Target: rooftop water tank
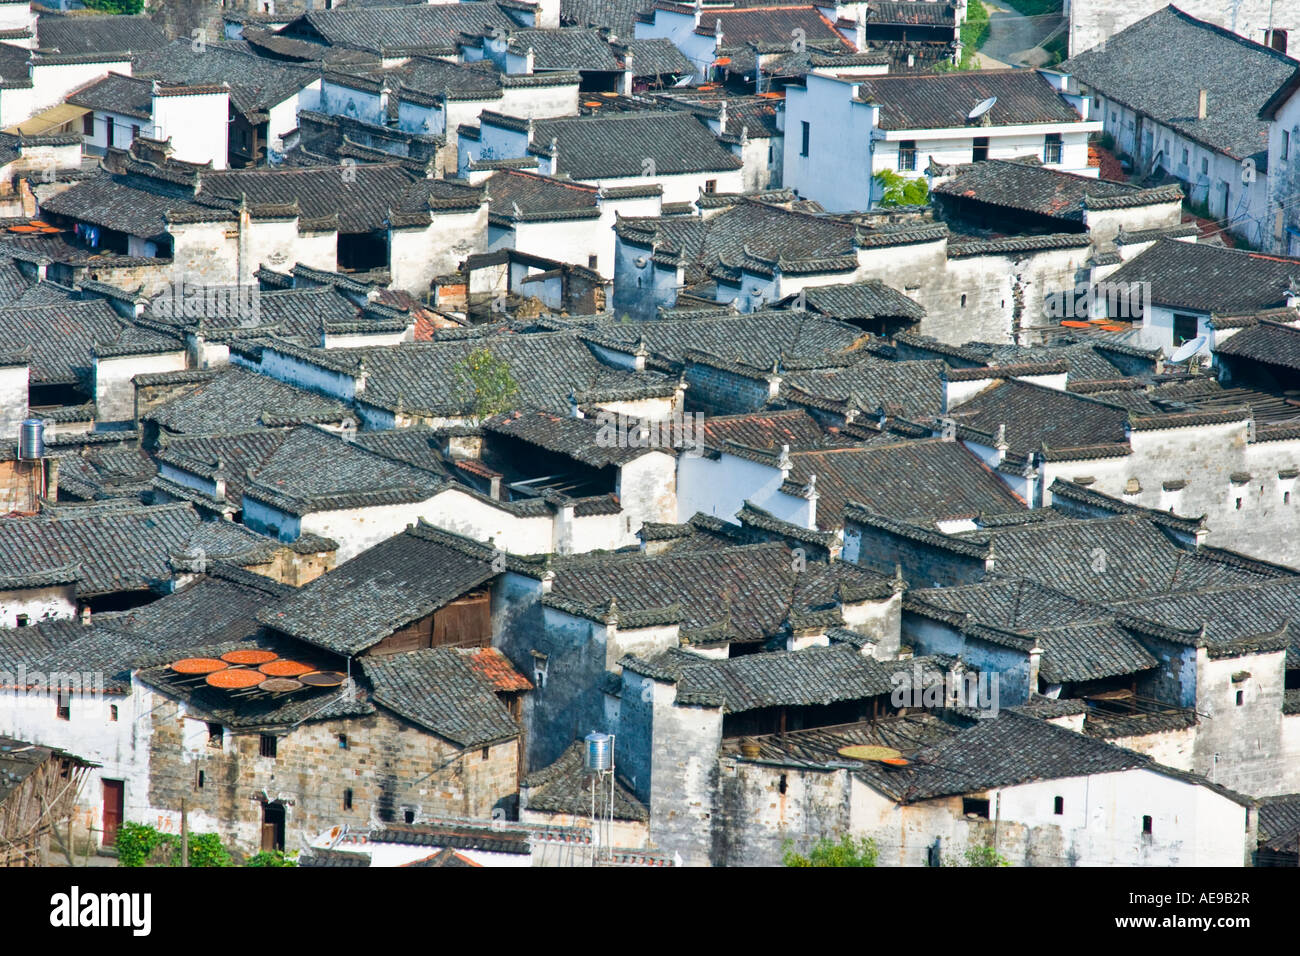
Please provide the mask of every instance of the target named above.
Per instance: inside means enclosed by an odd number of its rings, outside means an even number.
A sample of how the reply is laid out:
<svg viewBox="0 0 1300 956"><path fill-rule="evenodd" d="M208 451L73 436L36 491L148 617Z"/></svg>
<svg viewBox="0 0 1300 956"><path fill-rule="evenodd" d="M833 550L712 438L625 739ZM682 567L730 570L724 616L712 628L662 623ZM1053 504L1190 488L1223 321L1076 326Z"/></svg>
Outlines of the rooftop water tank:
<svg viewBox="0 0 1300 956"><path fill-rule="evenodd" d="M44 435L44 421L37 419L27 419L21 423L19 435L18 456L19 460L39 460L45 456Z"/></svg>
<svg viewBox="0 0 1300 956"><path fill-rule="evenodd" d="M585 757L584 761L587 772L606 772L611 771L613 766L612 736L599 732L593 732L584 738L585 748Z"/></svg>

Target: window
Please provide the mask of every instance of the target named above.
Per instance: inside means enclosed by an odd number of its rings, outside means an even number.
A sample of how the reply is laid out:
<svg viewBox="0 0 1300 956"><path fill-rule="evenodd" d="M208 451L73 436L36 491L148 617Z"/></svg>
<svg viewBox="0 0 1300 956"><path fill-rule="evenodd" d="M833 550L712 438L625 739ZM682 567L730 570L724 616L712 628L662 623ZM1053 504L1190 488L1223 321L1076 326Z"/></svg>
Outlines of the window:
<svg viewBox="0 0 1300 956"><path fill-rule="evenodd" d="M1173 346L1177 347L1195 338L1198 331L1198 320L1195 315L1175 314L1173 318Z"/></svg>
<svg viewBox="0 0 1300 956"><path fill-rule="evenodd" d="M16 626L20 628L28 626L30 622L30 618L28 614L18 614L16 617Z"/></svg>
<svg viewBox="0 0 1300 956"><path fill-rule="evenodd" d="M1241 510L1243 500L1240 496L1235 499L1235 510Z"/></svg>
<svg viewBox="0 0 1300 956"><path fill-rule="evenodd" d="M1291 491L1285 491L1283 495L1283 503L1289 505L1290 501Z"/></svg>
<svg viewBox="0 0 1300 956"><path fill-rule="evenodd" d="M978 162L988 160L989 150L989 141L988 137L976 137L973 142L972 155L972 162Z"/></svg>
<svg viewBox="0 0 1300 956"><path fill-rule="evenodd" d="M205 772L202 770L198 770L196 778L196 789L203 789L205 784Z"/></svg>
<svg viewBox="0 0 1300 956"><path fill-rule="evenodd" d="M963 798L962 805L963 803L962 811L965 816L974 816L985 819L989 819L990 803L989 799Z"/></svg>
<svg viewBox="0 0 1300 956"><path fill-rule="evenodd" d="M259 751L261 757L274 758L277 756L277 739L275 735L271 734L260 734Z"/></svg>
<svg viewBox="0 0 1300 956"><path fill-rule="evenodd" d="M962 308L965 308L967 304L967 294L962 294L960 298L960 304Z"/></svg>
<svg viewBox="0 0 1300 956"><path fill-rule="evenodd" d="M1063 815L1064 809L1064 802L1063 797L1057 796L1054 800L1054 815Z"/></svg>
<svg viewBox="0 0 1300 956"><path fill-rule="evenodd" d="M118 705L110 705L109 710L109 720L112 722L117 722L119 718Z"/></svg>
<svg viewBox="0 0 1300 956"><path fill-rule="evenodd" d="M404 810L404 821L408 824L413 824L415 821L415 811L410 809Z"/></svg>
<svg viewBox="0 0 1300 956"><path fill-rule="evenodd" d="M1189 152L1187 148L1182 149L1182 165L1187 165L1189 161Z"/></svg>
<svg viewBox="0 0 1300 956"><path fill-rule="evenodd" d="M60 720L70 720L70 692L66 691L59 691L56 706L56 718Z"/></svg>
<svg viewBox="0 0 1300 956"><path fill-rule="evenodd" d="M712 180L706 180L704 193L709 194L717 193L717 180L710 179Z"/></svg>
<svg viewBox="0 0 1300 956"><path fill-rule="evenodd" d="M598 270L598 255L589 255L588 260L588 268L594 270Z"/></svg>
<svg viewBox="0 0 1300 956"><path fill-rule="evenodd" d="M488 760L490 753L490 748L484 747L481 751L481 760Z"/></svg>
<svg viewBox="0 0 1300 956"><path fill-rule="evenodd" d="M83 135L88 136L94 136L94 113L88 113L83 116Z"/></svg>
<svg viewBox="0 0 1300 956"><path fill-rule="evenodd" d="M810 136L810 124L806 121L801 121L801 151L800 155L806 157L809 155Z"/></svg>
<svg viewBox="0 0 1300 956"><path fill-rule="evenodd" d="M1153 833L1153 818L1149 815L1144 815L1142 819L1142 832L1144 839L1149 840Z"/></svg>
<svg viewBox="0 0 1300 956"><path fill-rule="evenodd" d="M214 722L207 723L208 733L208 743L212 746L221 746L223 742L224 732L222 724Z"/></svg>
<svg viewBox="0 0 1300 956"><path fill-rule="evenodd" d="M1289 131L1282 130L1282 134L1280 157L1283 160L1287 160L1289 155L1289 150L1290 136Z"/></svg>
<svg viewBox="0 0 1300 956"><path fill-rule="evenodd" d="M785 774L781 774L778 783L778 792L783 795L787 793L788 786L787 777Z"/></svg>
<svg viewBox="0 0 1300 956"><path fill-rule="evenodd" d="M1288 44L1288 30L1265 30L1265 45L1282 53L1286 53Z"/></svg>
<svg viewBox="0 0 1300 956"><path fill-rule="evenodd" d="M1203 157L1201 163L1201 175L1208 175L1208 158Z"/></svg>
<svg viewBox="0 0 1300 956"><path fill-rule="evenodd" d="M351 810L353 807L353 791L350 787L343 790L343 810Z"/></svg>
<svg viewBox="0 0 1300 956"><path fill-rule="evenodd" d="M1235 700L1236 706L1243 706L1244 702L1244 691L1240 690L1236 691Z"/></svg>
<svg viewBox="0 0 1300 956"><path fill-rule="evenodd" d="M339 734L337 737L339 749L344 750L349 748L348 738L346 734Z"/></svg>
<svg viewBox="0 0 1300 956"><path fill-rule="evenodd" d="M1057 164L1062 163L1063 143L1062 135L1058 133L1052 133L1045 136L1043 160L1045 164Z"/></svg>
<svg viewBox="0 0 1300 956"><path fill-rule="evenodd" d="M898 160L898 169L903 170L914 171L916 168L916 141L902 141L899 143Z"/></svg>

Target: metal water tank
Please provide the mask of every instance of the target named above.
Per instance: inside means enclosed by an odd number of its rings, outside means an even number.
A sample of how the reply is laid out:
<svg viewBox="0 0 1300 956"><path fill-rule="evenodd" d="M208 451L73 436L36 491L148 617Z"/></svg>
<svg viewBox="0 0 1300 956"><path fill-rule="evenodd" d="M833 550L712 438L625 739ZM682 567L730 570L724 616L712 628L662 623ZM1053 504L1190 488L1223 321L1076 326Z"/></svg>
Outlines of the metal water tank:
<svg viewBox="0 0 1300 956"><path fill-rule="evenodd" d="M589 772L607 772L612 770L613 762L612 739L609 735L599 732L593 732L584 738L585 748L585 769Z"/></svg>
<svg viewBox="0 0 1300 956"><path fill-rule="evenodd" d="M27 419L21 423L19 435L18 458L22 460L39 460L45 456L44 435L44 421L37 419Z"/></svg>

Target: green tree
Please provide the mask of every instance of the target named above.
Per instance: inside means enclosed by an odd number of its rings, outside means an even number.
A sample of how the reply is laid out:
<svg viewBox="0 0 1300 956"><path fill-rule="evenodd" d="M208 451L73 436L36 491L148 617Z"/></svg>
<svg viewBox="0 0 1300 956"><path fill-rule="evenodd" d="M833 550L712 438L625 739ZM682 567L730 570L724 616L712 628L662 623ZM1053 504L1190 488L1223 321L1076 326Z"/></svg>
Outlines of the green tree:
<svg viewBox="0 0 1300 956"><path fill-rule="evenodd" d="M943 862L943 866L960 867L1011 867L1011 862L999 853L991 846L968 846L960 858L956 860Z"/></svg>
<svg viewBox="0 0 1300 956"><path fill-rule="evenodd" d="M487 418L509 410L518 391L518 385L511 372L508 363L494 355L490 350L484 347L472 351L453 371L457 393L464 406L468 407L471 416L477 419Z"/></svg>
<svg viewBox="0 0 1300 956"><path fill-rule="evenodd" d="M124 14L133 15L141 13L144 8L144 0L84 0L85 7L108 14Z"/></svg>
<svg viewBox="0 0 1300 956"><path fill-rule="evenodd" d="M827 837L818 838L807 856L797 853L790 843L786 844L782 862L788 867L873 867L877 865L878 849L874 840L845 833L837 840Z"/></svg>
<svg viewBox="0 0 1300 956"><path fill-rule="evenodd" d="M262 851L248 858L243 865L247 867L298 867L296 851L288 853L278 850Z"/></svg>
<svg viewBox="0 0 1300 956"><path fill-rule="evenodd" d="M181 841L178 835L161 833L153 826L127 822L119 828L116 845L119 866L128 867L161 866L181 866ZM232 865L230 854L217 833L189 835L189 865L195 867L223 867Z"/></svg>
<svg viewBox="0 0 1300 956"><path fill-rule="evenodd" d="M892 208L906 206L923 206L929 204L929 189L927 181L923 178L909 179L894 170L881 170L873 176L881 191L881 196L878 205L885 208Z"/></svg>

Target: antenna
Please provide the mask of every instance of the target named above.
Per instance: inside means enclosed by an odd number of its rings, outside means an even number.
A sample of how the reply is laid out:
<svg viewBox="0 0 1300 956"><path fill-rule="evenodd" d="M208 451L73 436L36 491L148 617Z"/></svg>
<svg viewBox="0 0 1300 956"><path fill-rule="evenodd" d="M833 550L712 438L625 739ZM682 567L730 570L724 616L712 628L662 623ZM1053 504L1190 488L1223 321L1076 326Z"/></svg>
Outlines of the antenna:
<svg viewBox="0 0 1300 956"><path fill-rule="evenodd" d="M991 96L980 103L971 110L968 115L967 120L972 121L977 119L985 114L997 103L997 96Z"/></svg>

